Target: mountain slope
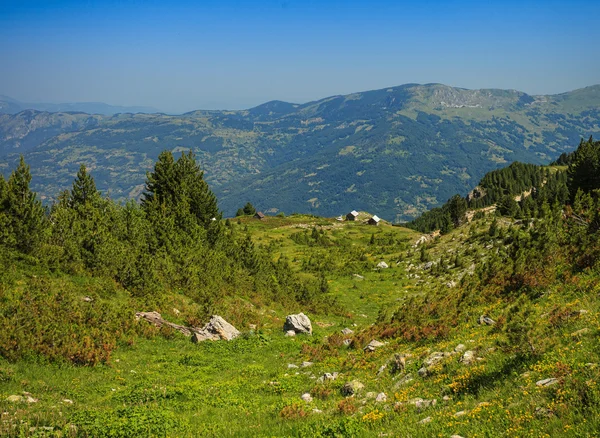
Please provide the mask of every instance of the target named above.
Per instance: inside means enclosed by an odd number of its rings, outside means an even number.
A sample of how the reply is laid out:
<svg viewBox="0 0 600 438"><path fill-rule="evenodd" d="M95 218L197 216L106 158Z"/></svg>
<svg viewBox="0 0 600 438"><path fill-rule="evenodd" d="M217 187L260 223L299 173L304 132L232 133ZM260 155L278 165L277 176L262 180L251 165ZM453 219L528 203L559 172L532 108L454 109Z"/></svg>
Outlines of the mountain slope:
<svg viewBox="0 0 600 438"><path fill-rule="evenodd" d="M0 95L0 114L15 114L21 111L28 110L34 110L52 112L83 112L91 114L111 115L119 113L124 113L128 112L135 113L155 113L160 111L154 108L139 106L117 106L99 102L86 102L64 103L54 104L56 103L30 103L20 102L9 97Z"/></svg>
<svg viewBox="0 0 600 438"><path fill-rule="evenodd" d="M356 208L371 211L389 220L410 219L423 211L439 205L456 192L465 193L487 172L513 161L544 163L573 148L581 138L600 135L600 85L552 96L532 96L513 90L468 90L437 84L408 84L385 89L332 97L304 104L272 101L246 111L195 111L179 116L159 114L121 114L113 116L88 116L83 114L30 112L26 114L0 115L0 157L6 163L0 171L6 171L20 153L25 152L34 174L34 188L50 200L68 185L82 161L90 167L100 189L117 198L136 197L142 192L144 176L161 150L194 150L226 214L230 215L248 200L264 211L307 212L329 216Z"/></svg>

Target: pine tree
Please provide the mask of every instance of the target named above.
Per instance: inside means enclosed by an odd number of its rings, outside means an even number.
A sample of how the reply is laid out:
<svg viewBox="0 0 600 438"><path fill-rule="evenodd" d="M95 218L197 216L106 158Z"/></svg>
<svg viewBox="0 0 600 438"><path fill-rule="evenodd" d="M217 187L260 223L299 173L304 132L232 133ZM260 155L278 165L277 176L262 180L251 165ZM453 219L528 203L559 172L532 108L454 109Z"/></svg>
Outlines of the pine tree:
<svg viewBox="0 0 600 438"><path fill-rule="evenodd" d="M89 202L94 203L100 199L101 195L96 188L95 181L88 172L85 165L81 163L80 169L77 174L77 176L73 183L71 191L69 195L69 206L74 207L80 205L84 205Z"/></svg>
<svg viewBox="0 0 600 438"><path fill-rule="evenodd" d="M30 253L34 251L41 242L46 225L45 211L41 203L37 198L35 193L30 190L31 175L29 166L25 162L21 155L19 164L17 168L11 175L6 185L5 206L5 213L12 231L13 243L14 247L26 253Z"/></svg>
<svg viewBox="0 0 600 438"><path fill-rule="evenodd" d="M573 199L578 189L588 192L593 190L600 189L600 141L594 141L591 136L586 143L582 140L578 148L575 152L572 160L567 171L568 177L568 188Z"/></svg>

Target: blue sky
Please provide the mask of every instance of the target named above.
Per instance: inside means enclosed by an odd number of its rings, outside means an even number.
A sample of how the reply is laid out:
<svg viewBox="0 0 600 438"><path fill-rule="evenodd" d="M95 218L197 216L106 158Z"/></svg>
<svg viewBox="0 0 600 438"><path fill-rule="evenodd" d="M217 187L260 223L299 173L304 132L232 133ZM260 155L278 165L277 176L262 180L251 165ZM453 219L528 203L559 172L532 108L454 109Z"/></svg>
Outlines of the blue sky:
<svg viewBox="0 0 600 438"><path fill-rule="evenodd" d="M188 1L0 0L0 93L25 101L61 102L100 101L118 105L146 105L174 113L194 109L247 108L272 99L304 102L332 95L387 87L411 82L422 83L436 82L468 88L513 88L533 94L557 93L600 83L600 1L464 1L352 1L257 1L202 0Z"/></svg>

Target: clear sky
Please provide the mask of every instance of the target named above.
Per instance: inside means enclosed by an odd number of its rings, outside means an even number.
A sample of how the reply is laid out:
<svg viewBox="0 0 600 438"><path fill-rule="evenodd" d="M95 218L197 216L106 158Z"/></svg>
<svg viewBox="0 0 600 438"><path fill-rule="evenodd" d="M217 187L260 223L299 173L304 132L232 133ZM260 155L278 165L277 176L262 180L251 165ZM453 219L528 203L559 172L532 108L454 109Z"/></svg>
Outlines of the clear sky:
<svg viewBox="0 0 600 438"><path fill-rule="evenodd" d="M513 88L533 94L557 93L600 83L600 0L533 0L505 1L429 0L313 1L307 0L251 1L205 0L187 1L127 0L0 0L0 93L27 102L65 102L100 101L117 105L145 105L172 112L202 109L246 108L274 99L296 102L304 102L332 95L387 87L411 82L422 83L436 82L468 88Z"/></svg>

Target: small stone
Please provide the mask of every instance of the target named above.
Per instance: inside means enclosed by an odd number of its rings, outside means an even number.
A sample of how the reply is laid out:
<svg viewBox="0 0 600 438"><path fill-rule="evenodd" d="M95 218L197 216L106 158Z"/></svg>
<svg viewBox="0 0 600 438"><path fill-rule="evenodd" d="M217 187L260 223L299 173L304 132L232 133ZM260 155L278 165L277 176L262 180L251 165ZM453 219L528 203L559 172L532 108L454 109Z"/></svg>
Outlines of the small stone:
<svg viewBox="0 0 600 438"><path fill-rule="evenodd" d="M465 351L466 347L464 344L460 344L455 347L454 351L459 353Z"/></svg>
<svg viewBox="0 0 600 438"><path fill-rule="evenodd" d="M549 378L541 380L540 380L536 382L536 385L539 387L545 387L553 385L559 382L559 379L555 378Z"/></svg>
<svg viewBox="0 0 600 438"><path fill-rule="evenodd" d="M365 394L365 398L370 399L372 399L376 397L376 393L374 392L368 392Z"/></svg>
<svg viewBox="0 0 600 438"><path fill-rule="evenodd" d="M477 360L476 356L475 351L471 350L467 350L464 354L461 359L461 362L466 365L470 365Z"/></svg>
<svg viewBox="0 0 600 438"><path fill-rule="evenodd" d="M344 335L349 335L354 333L354 331L349 328L345 328L340 332Z"/></svg>
<svg viewBox="0 0 600 438"><path fill-rule="evenodd" d="M427 417L423 419L418 422L418 424L426 424L431 422L432 421L432 417Z"/></svg>
<svg viewBox="0 0 600 438"><path fill-rule="evenodd" d="M322 383L329 380L333 381L337 378L339 374L338 372L333 372L335 373L325 373L320 377L319 377L317 381L318 383Z"/></svg>
<svg viewBox="0 0 600 438"><path fill-rule="evenodd" d="M363 278L364 280L364 276L357 274L353 274L354 277L362 280Z"/></svg>
<svg viewBox="0 0 600 438"><path fill-rule="evenodd" d="M298 368L298 366L294 364L288 364L287 368L290 369Z"/></svg>
<svg viewBox="0 0 600 438"><path fill-rule="evenodd" d="M547 418L551 417L554 413L553 411L547 408L543 407L537 407L534 412L535 416L539 418Z"/></svg>
<svg viewBox="0 0 600 438"><path fill-rule="evenodd" d="M496 323L495 321L488 316L486 315L481 315L479 319L479 324L482 325L495 325Z"/></svg>
<svg viewBox="0 0 600 438"><path fill-rule="evenodd" d="M17 395L11 395L6 398L6 401L13 403L15 403L24 402L25 400L23 396Z"/></svg>
<svg viewBox="0 0 600 438"><path fill-rule="evenodd" d="M82 301L87 302L89 303L94 301L93 298L92 298L88 296L85 296L81 298Z"/></svg>
<svg viewBox="0 0 600 438"><path fill-rule="evenodd" d="M396 390L402 386L408 383L413 380L413 378L412 374L409 373L404 376L395 384L393 389Z"/></svg>
<svg viewBox="0 0 600 438"><path fill-rule="evenodd" d="M459 417L466 415L466 411L459 411L453 414L453 416L458 418Z"/></svg>
<svg viewBox="0 0 600 438"><path fill-rule="evenodd" d="M313 398L312 397L309 393L303 393L301 397L302 400L308 403L312 402Z"/></svg>
<svg viewBox="0 0 600 438"><path fill-rule="evenodd" d="M346 383L341 389L342 394L346 396L349 396L354 395L364 388L364 384L363 384L357 380L353 380L353 381Z"/></svg>
<svg viewBox="0 0 600 438"><path fill-rule="evenodd" d="M446 395L444 396L443 396L442 400L444 401L448 401L452 400L452 397L451 397L447 395Z"/></svg>
<svg viewBox="0 0 600 438"><path fill-rule="evenodd" d="M287 332L286 330L285 336L291 337L296 336L296 332L293 330L288 330Z"/></svg>
<svg viewBox="0 0 600 438"><path fill-rule="evenodd" d="M301 367L304 368L309 367L313 365L313 362L305 361L303 363L302 361Z"/></svg>
<svg viewBox="0 0 600 438"><path fill-rule="evenodd" d="M572 333L571 334L572 337L578 337L586 334L590 332L589 328L584 328L579 330L578 330Z"/></svg>
<svg viewBox="0 0 600 438"><path fill-rule="evenodd" d="M350 339L344 339L343 343L345 346L349 346L352 342L352 340Z"/></svg>
<svg viewBox="0 0 600 438"><path fill-rule="evenodd" d="M382 375L387 367L387 365L383 364L385 365L382 365L379 369L377 373L377 377L378 376Z"/></svg>
<svg viewBox="0 0 600 438"><path fill-rule="evenodd" d="M430 400L418 398L419 399L414 399L409 403L414 404L414 406L419 410L423 410L430 407L434 406L437 404L437 400L435 399Z"/></svg>
<svg viewBox="0 0 600 438"><path fill-rule="evenodd" d="M381 392L376 397L375 401L380 403L382 402L386 402L387 400L387 395L385 393Z"/></svg>
<svg viewBox="0 0 600 438"><path fill-rule="evenodd" d="M323 411L319 409L315 408L312 411L313 413L318 414L322 413Z"/></svg>
<svg viewBox="0 0 600 438"><path fill-rule="evenodd" d="M382 269L387 269L389 267L387 263L383 261L382 261L377 264L377 268Z"/></svg>
<svg viewBox="0 0 600 438"><path fill-rule="evenodd" d="M421 377L426 377L428 375L428 371L426 367L423 367L418 370L418 375Z"/></svg>
<svg viewBox="0 0 600 438"><path fill-rule="evenodd" d="M458 435L454 434L456 435L453 435L449 438L463 438L462 436Z"/></svg>
<svg viewBox="0 0 600 438"><path fill-rule="evenodd" d="M63 399L62 402L66 404L73 404L74 402L72 400L68 399Z"/></svg>
<svg viewBox="0 0 600 438"><path fill-rule="evenodd" d="M423 365L424 367L428 368L433 366L437 364L443 360L446 356L450 355L449 353L439 352L434 352L429 355L427 359L424 360Z"/></svg>
<svg viewBox="0 0 600 438"><path fill-rule="evenodd" d="M375 351L375 349L384 345L386 344L376 340L372 340L363 350L366 352L371 352Z"/></svg>

